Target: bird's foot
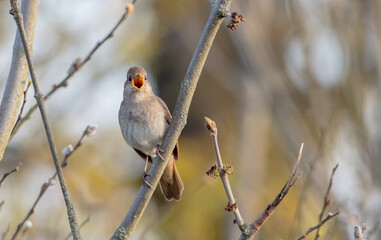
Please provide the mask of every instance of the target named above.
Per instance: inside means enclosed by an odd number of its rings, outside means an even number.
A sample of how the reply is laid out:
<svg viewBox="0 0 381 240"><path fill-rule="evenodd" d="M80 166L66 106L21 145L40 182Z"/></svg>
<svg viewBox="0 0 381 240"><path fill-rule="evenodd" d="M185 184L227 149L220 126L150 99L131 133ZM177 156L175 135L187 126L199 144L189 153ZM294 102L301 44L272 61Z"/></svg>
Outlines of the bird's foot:
<svg viewBox="0 0 381 240"><path fill-rule="evenodd" d="M146 177L150 176L149 175L148 173L144 172L143 175L143 181L146 185L147 184L148 187L151 188L152 188L152 185L147 181Z"/></svg>
<svg viewBox="0 0 381 240"><path fill-rule="evenodd" d="M158 143L156 146L156 154L161 158L159 159L164 160L164 158L161 154L161 153L165 153L164 152L160 145Z"/></svg>

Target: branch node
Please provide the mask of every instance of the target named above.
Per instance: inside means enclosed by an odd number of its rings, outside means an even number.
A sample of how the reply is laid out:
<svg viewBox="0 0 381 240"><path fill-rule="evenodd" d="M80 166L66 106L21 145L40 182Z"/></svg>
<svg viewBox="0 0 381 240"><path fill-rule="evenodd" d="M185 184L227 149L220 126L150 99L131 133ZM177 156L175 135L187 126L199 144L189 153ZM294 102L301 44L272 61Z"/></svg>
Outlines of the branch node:
<svg viewBox="0 0 381 240"><path fill-rule="evenodd" d="M74 148L70 143L69 145L68 145L63 149L61 153L62 153L63 156L66 156L72 153Z"/></svg>
<svg viewBox="0 0 381 240"><path fill-rule="evenodd" d="M228 175L232 175L234 171L234 168L229 164L224 164L223 167L222 171Z"/></svg>
<svg viewBox="0 0 381 240"><path fill-rule="evenodd" d="M242 14L238 14L237 12L233 12L232 14L231 12L230 18L231 16L231 20L228 22L227 27L232 30L234 30L238 28L238 24L241 22L245 22L246 20L243 16Z"/></svg>
<svg viewBox="0 0 381 240"><path fill-rule="evenodd" d="M128 14L130 14L134 12L134 5L133 4L129 4L126 8L127 15Z"/></svg>
<svg viewBox="0 0 381 240"><path fill-rule="evenodd" d="M67 72L68 75L70 75L79 70L82 65L82 59L79 57L75 59L69 68ZM68 81L64 81L62 85L66 87L68 83L66 82Z"/></svg>
<svg viewBox="0 0 381 240"><path fill-rule="evenodd" d="M209 118L208 117L204 117L205 123L207 128L211 133L212 136L216 136L217 134L217 127L215 122Z"/></svg>
<svg viewBox="0 0 381 240"><path fill-rule="evenodd" d="M207 175L215 179L219 177L220 175L220 168L215 164L213 164L210 169L206 172Z"/></svg>
<svg viewBox="0 0 381 240"><path fill-rule="evenodd" d="M90 124L92 125L88 125L84 133L84 135L88 136L88 137L92 136L96 134L96 128L99 126L96 124Z"/></svg>
<svg viewBox="0 0 381 240"><path fill-rule="evenodd" d="M227 207L226 206L225 211L229 212L234 211L237 209L237 202L235 201L234 203L228 202Z"/></svg>

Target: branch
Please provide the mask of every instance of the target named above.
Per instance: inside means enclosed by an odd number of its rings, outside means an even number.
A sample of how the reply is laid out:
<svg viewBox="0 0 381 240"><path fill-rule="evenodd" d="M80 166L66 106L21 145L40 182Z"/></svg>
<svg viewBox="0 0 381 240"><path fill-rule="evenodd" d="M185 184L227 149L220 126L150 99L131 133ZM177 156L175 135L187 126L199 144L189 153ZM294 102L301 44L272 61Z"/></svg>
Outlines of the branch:
<svg viewBox="0 0 381 240"><path fill-rule="evenodd" d="M161 147L164 151L163 156L164 160L161 160L159 156L156 156L149 172L149 176L147 179L153 187L149 188L147 184L143 184L140 189L135 200L125 218L112 237L112 239L126 239L130 238L140 219L151 197L167 164L172 151L173 150L182 130L185 126L189 109L198 81L211 46L223 19L222 12L228 12L232 0L220 0L213 4L209 18L193 56L184 79L182 83L172 119L165 137L162 143Z"/></svg>
<svg viewBox="0 0 381 240"><path fill-rule="evenodd" d="M224 209L227 211L233 211L235 218L234 222L238 225L240 230L243 231L247 228L247 226L242 217L238 208L237 203L235 199L229 182L228 175L232 173L232 167L229 165L225 165L223 164L219 149L217 138L217 127L214 121L213 121L207 117L204 117L207 129L210 131L215 152L217 160L218 168L215 167L215 165L206 173L210 176L209 171L217 173L220 177L222 182L225 189L226 194L228 198L228 206Z"/></svg>
<svg viewBox="0 0 381 240"><path fill-rule="evenodd" d="M15 131L16 127L20 121L21 121L24 108L27 101L27 93L31 85L31 81L29 80L26 88L23 92L23 102L17 119L15 124L14 125L14 126L11 133L11 137L13 136Z"/></svg>
<svg viewBox="0 0 381 240"><path fill-rule="evenodd" d="M34 202L32 206L22 221L18 225L16 230L11 239L12 240L16 239L17 236L24 225L26 221L28 221L31 216L35 211L35 208L50 186L54 186L56 181L55 179L57 175L56 171L46 182L41 185L40 193L39 194ZM68 159L74 151L82 145L83 140L85 136L92 136L95 132L95 125L89 125L85 130L80 138L74 148L69 146L64 148L63 152L64 158L61 163L62 168L66 167L68 163Z"/></svg>
<svg viewBox="0 0 381 240"><path fill-rule="evenodd" d="M12 8L10 11L13 16L18 28L22 41L32 81L35 93L34 96L37 102L45 129L54 163L56 168L61 188L66 205L69 223L73 234L73 239L81 239L81 237L78 229L78 225L74 208L71 202L65 181L56 148L55 144L51 130L47 117L44 100L44 97L39 87L29 49L28 42L23 24L22 15L20 11L20 7L17 0L11 0L11 4Z"/></svg>
<svg viewBox="0 0 381 240"><path fill-rule="evenodd" d="M133 13L134 5L136 1L135 0L125 8L125 11L116 24L107 35L92 48L83 60L80 58L75 59L75 60L70 67L66 75L60 82L53 85L51 90L45 95L45 101L56 91L60 88L68 86L68 82L72 76L82 68L91 58L96 51L109 39L114 36L115 32L118 28L127 18L129 14ZM31 116L38 107L38 104L36 104L31 107L23 118L16 124L13 132L12 133L12 137L19 129Z"/></svg>
<svg viewBox="0 0 381 240"><path fill-rule="evenodd" d="M336 171L338 167L338 164L336 164L336 165L332 170L332 171L326 193L324 197L324 201L322 209L319 215L319 222L321 222L325 211L327 207L331 202L330 198L329 200L328 198L333 182L333 178ZM317 240L320 236L320 232L319 234L320 228L320 226L319 226L316 231L315 240Z"/></svg>
<svg viewBox="0 0 381 240"><path fill-rule="evenodd" d="M298 179L300 177L301 173L301 172L297 173L298 168L300 164L304 144L302 142L300 149L297 159L290 177L280 192L271 204L270 203L267 207L261 214L253 223L248 226L246 230L242 232L240 239L241 240L243 240L252 239L256 233L273 213L276 209L276 208L284 198L287 194L288 192Z"/></svg>
<svg viewBox="0 0 381 240"><path fill-rule="evenodd" d="M2 183L10 174L11 174L18 171L21 165L21 163L19 163L17 167L16 167L10 171L4 174L1 180L0 181L0 188Z"/></svg>
<svg viewBox="0 0 381 240"><path fill-rule="evenodd" d="M92 214L89 214L85 220L79 225L79 229L80 229L87 224L90 220L90 215ZM66 237L64 240L66 240L70 239L70 238L72 235L71 231Z"/></svg>
<svg viewBox="0 0 381 240"><path fill-rule="evenodd" d="M0 107L0 161L2 160L4 152L8 144L14 124L17 118L18 108L19 110L23 89L24 91L27 75L28 75L27 60L26 60L20 35L17 31L13 48L12 61L8 77ZM24 20L25 30L30 46L32 46L36 22L39 4L39 0L24 0L21 7L22 14L26 16Z"/></svg>
<svg viewBox="0 0 381 240"><path fill-rule="evenodd" d="M320 228L325 222L334 217L338 215L339 213L339 211L338 211L334 213L329 212L326 218L324 219L318 224L310 228L302 235L295 240L300 240L305 238L308 234L315 230Z"/></svg>
<svg viewBox="0 0 381 240"><path fill-rule="evenodd" d="M355 240L366 240L363 237L363 233L364 233L366 229L366 225L367 224L363 223L362 227L358 226L359 225L354 226L354 234Z"/></svg>

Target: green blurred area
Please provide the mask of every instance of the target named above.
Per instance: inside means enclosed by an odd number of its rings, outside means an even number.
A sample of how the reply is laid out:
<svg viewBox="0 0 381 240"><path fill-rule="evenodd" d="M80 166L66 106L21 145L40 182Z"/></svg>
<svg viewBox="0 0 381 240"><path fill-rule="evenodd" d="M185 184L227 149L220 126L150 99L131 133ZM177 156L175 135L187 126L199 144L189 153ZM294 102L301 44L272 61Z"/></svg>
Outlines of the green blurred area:
<svg viewBox="0 0 381 240"><path fill-rule="evenodd" d="M234 173L230 179L240 210L246 222L251 223L276 196L288 178L301 143L305 143L301 167L303 174L273 215L260 230L254 239L295 239L310 227L317 224L332 167L339 163L330 197L332 201L327 210L333 212L340 209L340 215L324 225L321 239L352 239L353 225L367 223L369 240L381 235L380 221L381 144L380 72L381 64L381 1L312 1L240 0L232 2L232 10L244 15L246 20L234 32L226 28L227 20L222 25L209 55L192 102L187 123L180 138L180 158L177 165L184 182L185 188L181 201L167 203L157 189L132 239L237 239L240 235L232 214L224 211L227 201L220 179L211 179L204 173L216 162L210 135L204 126L203 117L208 116L217 123L220 147L223 161L234 166ZM124 218L142 182L144 163L123 141L117 120L117 113L122 96L122 89L126 71L131 65L141 65L147 69L155 91L167 104L170 110L174 109L180 86L209 14L210 5L208 1L166 1L137 1L134 12L105 45L101 47L86 66L70 80L68 87L57 91L47 103L49 117L59 151L69 144L74 145L88 124L97 123L99 127L95 136L85 139L84 143L71 157L64 172L80 223L91 213L90 221L80 230L84 239L108 239ZM83 56L111 29L123 12L126 2L117 0L113 5L101 1L65 2L55 1L47 2L41 1L34 45L34 58L39 79L45 93L55 83L62 79L71 63L76 57ZM55 172L38 111L11 141L0 167L0 176L22 161L21 170L10 176L0 188L0 200L6 201L0 212L0 235L9 226L12 234L39 193L41 184ZM65 207L58 184L46 194L32 217L33 227L25 233L24 239L63 239L69 232ZM15 27L8 13L9 5L8 1L0 1L0 30L1 58L0 88L3 92L9 68ZM33 93L29 90L27 108L34 102Z"/></svg>

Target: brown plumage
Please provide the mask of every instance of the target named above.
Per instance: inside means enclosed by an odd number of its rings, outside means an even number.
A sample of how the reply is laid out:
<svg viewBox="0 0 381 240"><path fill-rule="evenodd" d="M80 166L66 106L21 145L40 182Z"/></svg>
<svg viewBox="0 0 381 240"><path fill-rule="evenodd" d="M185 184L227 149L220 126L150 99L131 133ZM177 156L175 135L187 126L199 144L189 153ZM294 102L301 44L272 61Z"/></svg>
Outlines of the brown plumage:
<svg viewBox="0 0 381 240"><path fill-rule="evenodd" d="M146 71L140 67L131 67L127 73L127 79L124 85L123 100L120 107L119 114L119 122L124 140L144 159L152 163L152 159L156 156L157 146L161 144L167 130L172 117L164 101L153 93L151 86L148 80ZM179 147L177 142L176 145L160 180L160 186L165 198L169 201L173 199L180 200L184 187L182 180L176 167L175 162L179 156Z"/></svg>

